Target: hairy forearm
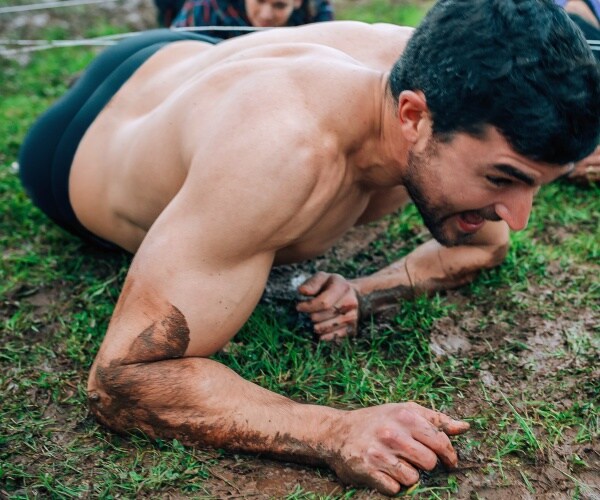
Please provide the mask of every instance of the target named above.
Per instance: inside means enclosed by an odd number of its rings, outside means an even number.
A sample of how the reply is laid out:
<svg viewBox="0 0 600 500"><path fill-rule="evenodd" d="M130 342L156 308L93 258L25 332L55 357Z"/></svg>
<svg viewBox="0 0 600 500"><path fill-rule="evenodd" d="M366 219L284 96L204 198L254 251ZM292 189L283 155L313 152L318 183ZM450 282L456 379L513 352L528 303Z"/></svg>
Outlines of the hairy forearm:
<svg viewBox="0 0 600 500"><path fill-rule="evenodd" d="M413 298L420 294L428 294L441 290L455 288L472 281L480 269L493 267L499 264L505 256L507 245L445 247L432 240L422 245L400 260L372 275L356 279L351 282L358 290L361 316L366 316L396 305L400 300Z"/></svg>
<svg viewBox="0 0 600 500"><path fill-rule="evenodd" d="M102 423L119 432L138 430L152 438L177 439L186 445L197 445L268 454L300 462L319 464L325 463L331 453L326 437L344 412L325 407L299 404L252 384L217 362L202 358L181 358L147 363L123 364L113 363L95 366L88 389L88 394L91 411Z"/></svg>

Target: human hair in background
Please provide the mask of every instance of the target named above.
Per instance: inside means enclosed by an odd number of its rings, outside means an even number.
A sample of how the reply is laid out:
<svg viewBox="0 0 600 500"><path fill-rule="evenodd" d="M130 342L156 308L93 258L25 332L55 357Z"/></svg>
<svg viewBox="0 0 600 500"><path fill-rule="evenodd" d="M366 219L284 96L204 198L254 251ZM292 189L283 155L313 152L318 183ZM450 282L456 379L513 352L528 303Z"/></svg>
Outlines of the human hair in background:
<svg viewBox="0 0 600 500"><path fill-rule="evenodd" d="M434 134L441 140L452 136L453 132L465 132L479 137L489 124L498 129L517 152L532 159L559 165L587 156L595 146L599 137L600 89L597 84L600 70L584 37L564 11L551 0L440 0L429 12L410 40L405 51L393 68L390 78L390 89L395 100L403 90L421 90L425 95L432 117Z"/></svg>
<svg viewBox="0 0 600 500"><path fill-rule="evenodd" d="M201 26L238 27L266 27L297 26L316 22L331 21L334 17L332 5L328 0L187 0L182 6L172 23L172 27L197 27ZM231 29L224 31L206 31L208 35L224 39L245 34L248 31Z"/></svg>

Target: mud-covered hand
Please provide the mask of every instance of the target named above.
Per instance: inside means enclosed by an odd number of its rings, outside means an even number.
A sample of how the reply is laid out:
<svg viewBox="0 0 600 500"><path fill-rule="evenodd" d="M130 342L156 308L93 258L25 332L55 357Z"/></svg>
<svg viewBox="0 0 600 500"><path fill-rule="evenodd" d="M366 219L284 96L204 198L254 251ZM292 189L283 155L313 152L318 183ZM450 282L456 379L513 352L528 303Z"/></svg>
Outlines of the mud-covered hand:
<svg viewBox="0 0 600 500"><path fill-rule="evenodd" d="M415 403L408 403L389 404L347 412L330 434L326 447L331 450L331 457L326 461L344 483L373 488L387 495L396 495L402 486L411 486L419 481L419 470L432 470L440 460L447 467L456 467L458 458L448 436L461 434L469 430L469 424L463 421L455 420L442 413L427 409Z"/></svg>
<svg viewBox="0 0 600 500"><path fill-rule="evenodd" d="M309 314L314 325L314 330L320 340L329 341L340 339L347 336L353 337L357 334L359 315L359 297L358 292L354 285L338 274L319 272L298 287L299 293L312 298L301 302L297 305L297 311Z"/></svg>

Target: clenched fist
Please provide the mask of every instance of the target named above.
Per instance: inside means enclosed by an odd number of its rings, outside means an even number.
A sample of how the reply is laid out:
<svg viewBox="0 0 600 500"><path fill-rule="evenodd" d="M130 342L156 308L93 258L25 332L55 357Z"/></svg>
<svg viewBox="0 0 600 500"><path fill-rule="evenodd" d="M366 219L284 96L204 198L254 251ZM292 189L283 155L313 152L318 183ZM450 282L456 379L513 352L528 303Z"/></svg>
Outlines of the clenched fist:
<svg viewBox="0 0 600 500"><path fill-rule="evenodd" d="M359 315L359 307L358 292L354 285L338 274L319 272L298 287L298 291L303 295L314 298L298 303L297 311L309 314L314 324L314 330L321 340L329 341L340 339L347 336L353 337L357 334Z"/></svg>
<svg viewBox="0 0 600 500"><path fill-rule="evenodd" d="M402 486L411 486L419 481L419 470L432 470L440 460L446 466L452 468L457 466L458 458L448 436L464 433L469 429L469 424L463 421L455 420L442 413L427 409L415 403L389 404L347 412L332 431L328 443L332 453L326 461L344 483L373 488L384 494L393 495L397 494Z"/></svg>

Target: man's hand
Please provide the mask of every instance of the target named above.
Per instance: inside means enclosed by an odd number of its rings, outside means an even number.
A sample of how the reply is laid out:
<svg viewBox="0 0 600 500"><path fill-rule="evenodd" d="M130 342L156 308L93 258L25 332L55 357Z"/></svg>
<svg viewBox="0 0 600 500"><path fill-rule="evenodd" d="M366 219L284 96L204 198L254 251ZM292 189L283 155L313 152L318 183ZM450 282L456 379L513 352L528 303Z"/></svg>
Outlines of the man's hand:
<svg viewBox="0 0 600 500"><path fill-rule="evenodd" d="M592 154L575 164L575 168L567 177L567 179L578 184L588 185L596 182L600 182L600 145L592 153Z"/></svg>
<svg viewBox="0 0 600 500"><path fill-rule="evenodd" d="M314 324L314 330L320 340L329 341L340 339L347 336L353 337L357 334L359 314L359 307L358 292L355 286L340 275L322 272L318 272L298 287L298 291L303 295L315 298L301 302L297 306L297 311L309 314Z"/></svg>
<svg viewBox="0 0 600 500"><path fill-rule="evenodd" d="M419 470L432 470L440 460L446 467L455 468L459 459L448 437L466 432L469 428L469 424L463 421L454 420L442 413L427 409L415 403L400 403L355 410L347 413L340 421L340 425L332 431L330 443L334 453L327 462L344 483L370 487L388 495L396 495L402 486L411 486L419 481Z"/></svg>

